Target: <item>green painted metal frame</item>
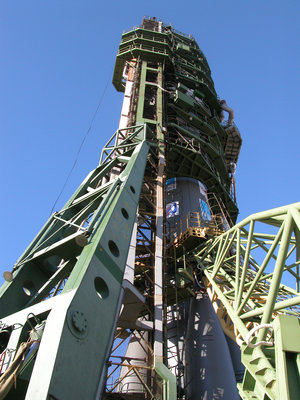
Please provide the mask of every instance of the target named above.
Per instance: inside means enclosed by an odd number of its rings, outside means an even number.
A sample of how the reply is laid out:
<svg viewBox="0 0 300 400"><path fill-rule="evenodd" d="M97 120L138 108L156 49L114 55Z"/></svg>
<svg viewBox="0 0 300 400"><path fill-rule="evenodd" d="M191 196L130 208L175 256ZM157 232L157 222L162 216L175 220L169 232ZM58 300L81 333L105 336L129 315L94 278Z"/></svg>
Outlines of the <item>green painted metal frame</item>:
<svg viewBox="0 0 300 400"><path fill-rule="evenodd" d="M42 307L44 317L47 321L45 330L29 384L26 398L48 398L49 394L57 398L93 398L103 390L105 384L106 366L122 301L121 290L128 251L148 154L150 147L145 139L151 135L145 124L116 132L103 151L100 165L89 174L60 212L55 212L16 263L12 271L13 281L4 283L0 290L0 307L2 327L17 324L30 312L38 316ZM89 369L73 368L70 374L70 363L85 359L89 354ZM55 259L51 268L56 265L52 272L45 267L45 263L54 256L63 261L58 268ZM52 301L53 290L63 278L67 282L60 292L55 291L55 302ZM110 181L108 177L118 165L121 174ZM35 291L23 290L27 281ZM81 322L73 322L81 314ZM94 346L98 341L102 346ZM75 326L81 324L79 331ZM46 371L43 365L48 365Z"/></svg>
<svg viewBox="0 0 300 400"><path fill-rule="evenodd" d="M137 146L129 161L128 165L118 178L120 186L115 188L113 199L108 202L102 218L98 218L93 230L90 241L83 250L61 294L76 290L67 312L61 337L58 346L53 375L48 390L58 399L64 393L72 398L96 398L97 379L99 383L98 393L101 393L105 385L106 377L106 366L121 304L120 295L129 246L139 198L149 146L144 140ZM73 328L70 329L70 318L76 310L83 314L89 329L87 335L83 339L81 344L74 335ZM86 372L81 369L77 372L81 375L77 376L76 371L72 371L72 379L68 372L68 366L63 360L85 359L88 355L89 367ZM67 382L57 379L58 374L69 378ZM81 381L76 388L73 381ZM82 382L87 382L86 386L82 389ZM94 346L98 340L101 346Z"/></svg>
<svg viewBox="0 0 300 400"><path fill-rule="evenodd" d="M299 287L300 277L299 273L300 225L300 202L286 206L252 215L241 222L220 236L205 243L202 247L195 250L191 256L199 266L217 297L224 307L236 333L241 338L242 360L246 367L243 385L239 385L240 394L244 399L252 398L250 394L257 398L282 399L295 399L300 397L299 372L299 337L300 298ZM297 337L290 346L289 351L295 355L295 359L284 364L277 370L280 342L277 338L281 335L286 344L285 334L278 323L278 319L286 318L295 329L289 333L289 337ZM271 341L269 332L264 324L273 324L280 333L275 334L275 345L267 348L259 343L266 340ZM260 326L259 331L255 337L249 339L249 329L254 326ZM257 347L251 348L248 342L256 343ZM294 282L294 289L290 286Z"/></svg>
<svg viewBox="0 0 300 400"><path fill-rule="evenodd" d="M154 368L156 372L160 377L163 381L163 399L166 400L176 400L177 398L177 385L176 378L166 366L166 365L161 362L157 360L156 360L155 364L155 368Z"/></svg>
<svg viewBox="0 0 300 400"><path fill-rule="evenodd" d="M107 163L109 161L115 160L116 157L121 157L137 145L140 141L149 139L153 134L149 127L148 127L146 123L137 124L139 125L123 128L117 130L105 145L102 150L100 158L100 165Z"/></svg>
<svg viewBox="0 0 300 400"><path fill-rule="evenodd" d="M171 63L172 55L170 40L168 34L151 31L141 28L136 28L135 30L122 35L121 43L118 51L113 78L113 83L118 91L124 91L124 88L122 84L122 74L124 66L127 60L140 57L143 60L147 60L151 61L155 60L161 62L165 61ZM146 38L146 35L154 37L152 39Z"/></svg>

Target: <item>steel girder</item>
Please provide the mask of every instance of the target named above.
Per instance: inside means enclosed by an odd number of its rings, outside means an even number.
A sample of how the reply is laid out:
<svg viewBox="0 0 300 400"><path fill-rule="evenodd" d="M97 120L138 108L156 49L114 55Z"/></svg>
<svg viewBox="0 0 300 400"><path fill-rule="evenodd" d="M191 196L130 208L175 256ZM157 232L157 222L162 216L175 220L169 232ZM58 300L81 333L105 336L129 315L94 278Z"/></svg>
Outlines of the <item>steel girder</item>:
<svg viewBox="0 0 300 400"><path fill-rule="evenodd" d="M203 275L203 279L224 331L241 346L242 360L246 368L243 383L238 385L241 397L245 399L255 398L264 399L298 399L300 395L299 373L300 369L300 331L299 322L300 310L299 275L300 252L300 202L286 206L251 215L220 236L208 241L190 254L189 258L196 262Z"/></svg>
<svg viewBox="0 0 300 400"><path fill-rule="evenodd" d="M8 281L1 287L0 298L1 325L0 339L5 338L7 348L14 353L18 350L20 343L29 340L32 347L36 341L39 348L27 364L20 365L22 372L17 375L16 388L9 392L8 396L17 396L28 399L78 399L99 397L105 386L107 363L122 302L122 284L124 271L143 180L149 146L145 140L147 130L146 125L140 125L124 132L118 130L104 150L105 159L95 170L91 172L68 202L59 213L54 213L44 227L7 275ZM12 364L8 361L2 364L2 374ZM8 372L0 384L13 376ZM38 338L32 339L36 330L41 332ZM118 176L112 175L117 167Z"/></svg>

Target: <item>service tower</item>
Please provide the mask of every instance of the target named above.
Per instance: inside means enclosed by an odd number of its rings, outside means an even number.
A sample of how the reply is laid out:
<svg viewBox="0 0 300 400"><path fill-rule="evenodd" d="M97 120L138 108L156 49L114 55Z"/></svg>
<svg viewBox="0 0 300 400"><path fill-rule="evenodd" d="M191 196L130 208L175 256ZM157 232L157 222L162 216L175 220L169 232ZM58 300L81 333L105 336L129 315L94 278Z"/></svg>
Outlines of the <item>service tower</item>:
<svg viewBox="0 0 300 400"><path fill-rule="evenodd" d="M159 361L165 363L176 378L178 397L183 398L195 398L214 381L214 388L233 387L236 395L236 384L231 364L231 375L224 373L224 366L230 359L228 349L221 369L217 372L212 370L207 385L192 373L193 369L208 369L200 359L201 345L196 349L190 349L199 308L196 301L189 323L187 316L191 306L190 298L196 299L198 291L205 290L202 283L197 284L197 263L187 263L186 253L202 243L229 229L235 223L238 213L235 194L235 169L241 145L241 137L234 123L234 111L227 106L225 99L220 101L215 90L209 66L203 53L192 36L184 34L154 18L144 18L141 26L123 34L117 56L113 79L113 83L117 90L125 92L119 128L125 137L130 136L140 126L144 126L146 138L150 148L146 165L130 251L125 272L126 284L130 284L141 293L142 320L152 328L141 332L124 320L130 315L120 313L121 327L135 329L131 335L127 352L118 361L121 366L117 387L113 378L108 389L113 391L117 388L123 394L144 398L149 375L147 369L128 370L124 363L149 366ZM219 328L218 351L212 346L212 359L224 351L225 337ZM209 324L213 312L213 308L205 323ZM117 367L116 359L112 357L110 361ZM227 396L233 399L235 395L230 391ZM224 122L224 110L229 116ZM187 329L188 322L192 328ZM199 334L198 341L203 339ZM202 387L201 391L196 382Z"/></svg>
<svg viewBox="0 0 300 400"><path fill-rule="evenodd" d="M300 207L299 203L251 216L235 225L238 213L235 185L235 172L242 140L234 121L234 111L217 95L206 58L191 35L184 34L154 18L144 18L140 26L123 33L115 64L113 84L124 96L119 127L103 149L99 165L89 174L63 208L52 215L16 263L4 273L5 282L0 291L0 399L53 400L135 399L190 400L207 399L298 399L300 395L299 374L299 309ZM290 288L282 279L288 275L296 286ZM270 227L266 233L261 233L261 225Z"/></svg>

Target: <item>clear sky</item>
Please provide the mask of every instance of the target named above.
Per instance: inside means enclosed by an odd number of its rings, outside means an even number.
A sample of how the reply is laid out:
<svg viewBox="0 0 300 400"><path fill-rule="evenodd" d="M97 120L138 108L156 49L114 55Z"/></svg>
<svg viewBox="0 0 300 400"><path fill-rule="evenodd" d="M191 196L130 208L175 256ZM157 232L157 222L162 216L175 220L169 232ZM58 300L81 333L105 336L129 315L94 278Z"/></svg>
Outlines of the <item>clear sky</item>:
<svg viewBox="0 0 300 400"><path fill-rule="evenodd" d="M155 16L183 32L192 34L205 54L210 65L217 93L235 110L235 121L243 137L243 145L237 169L237 193L240 212L239 221L252 213L299 201L299 172L298 162L300 146L299 118L300 68L300 0L235 0L135 1L57 0L45 1L21 0L14 2L0 0L0 94L1 142L0 156L1 188L1 231L0 244L1 252L0 273L10 269L47 219L74 162L79 147L90 125L93 115L102 96L103 100L70 179L54 210L59 210L91 169L96 167L103 146L117 128L121 109L122 94L116 92L111 83L114 62L122 31L140 24L143 16Z"/></svg>

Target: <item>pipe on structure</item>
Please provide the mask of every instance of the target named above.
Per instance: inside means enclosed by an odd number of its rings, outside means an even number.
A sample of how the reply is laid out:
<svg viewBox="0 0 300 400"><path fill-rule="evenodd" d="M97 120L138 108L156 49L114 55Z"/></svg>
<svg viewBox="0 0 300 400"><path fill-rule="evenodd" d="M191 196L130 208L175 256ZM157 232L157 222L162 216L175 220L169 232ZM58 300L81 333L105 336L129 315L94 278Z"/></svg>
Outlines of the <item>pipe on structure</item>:
<svg viewBox="0 0 300 400"><path fill-rule="evenodd" d="M223 122L225 118L224 113L224 111L228 112L228 126L232 125L234 120L234 110L227 105L226 100L221 100L220 102L220 106L222 111L221 112L221 117L220 115L221 122Z"/></svg>
<svg viewBox="0 0 300 400"><path fill-rule="evenodd" d="M235 177L236 167L236 163L232 162L230 162L228 166L228 171L230 175L231 181L231 186L234 198L235 203L236 201L236 181Z"/></svg>

